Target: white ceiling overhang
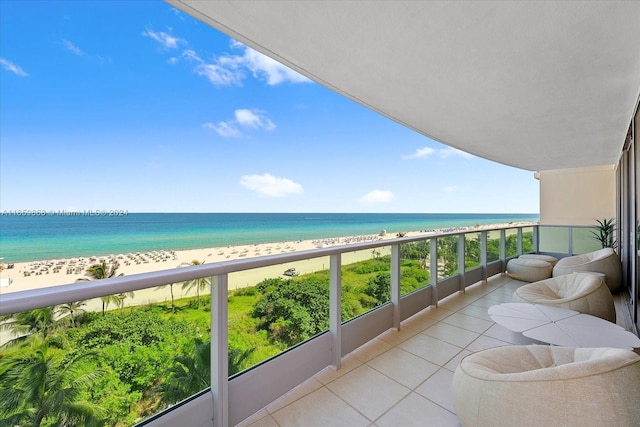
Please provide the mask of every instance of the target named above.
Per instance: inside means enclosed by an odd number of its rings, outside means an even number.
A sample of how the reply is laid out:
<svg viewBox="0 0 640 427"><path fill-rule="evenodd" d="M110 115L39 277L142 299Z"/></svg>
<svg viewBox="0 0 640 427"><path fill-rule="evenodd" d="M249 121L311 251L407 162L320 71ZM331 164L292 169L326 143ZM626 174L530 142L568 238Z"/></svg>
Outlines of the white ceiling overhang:
<svg viewBox="0 0 640 427"><path fill-rule="evenodd" d="M494 161L529 170L547 170L617 163L640 91L640 2L554 2L284 1L216 1L166 0L171 4L262 53L279 61L315 81L418 132L445 144Z"/></svg>

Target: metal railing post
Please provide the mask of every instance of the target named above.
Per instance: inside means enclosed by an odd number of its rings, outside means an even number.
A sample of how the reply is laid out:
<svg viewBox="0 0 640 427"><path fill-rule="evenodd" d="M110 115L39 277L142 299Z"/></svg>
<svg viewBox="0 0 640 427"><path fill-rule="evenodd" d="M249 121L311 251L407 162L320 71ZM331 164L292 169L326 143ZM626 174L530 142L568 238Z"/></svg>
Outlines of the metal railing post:
<svg viewBox="0 0 640 427"><path fill-rule="evenodd" d="M506 230L501 228L500 233L500 254L501 268L501 272L504 273L506 269Z"/></svg>
<svg viewBox="0 0 640 427"><path fill-rule="evenodd" d="M221 274L223 275L213 276L211 280L211 390L213 396L213 423L215 427L228 427L229 423L228 378L228 274Z"/></svg>
<svg viewBox="0 0 640 427"><path fill-rule="evenodd" d="M438 287L437 283L438 279L437 277L438 273L438 266L437 259L438 255L437 250L437 238L432 238L430 241L430 283L432 287L434 304L437 309L438 305Z"/></svg>
<svg viewBox="0 0 640 427"><path fill-rule="evenodd" d="M518 227L517 230L517 256L518 256L522 255L523 251L523 232L522 227Z"/></svg>
<svg viewBox="0 0 640 427"><path fill-rule="evenodd" d="M465 258L465 254L466 234L458 234L458 243L457 247L458 253L458 267L460 284L459 285L459 290L465 293L466 289L466 284L465 277L466 273Z"/></svg>
<svg viewBox="0 0 640 427"><path fill-rule="evenodd" d="M399 331L400 327L400 308L399 304L400 298L400 244L391 245L391 269L390 273L391 277L391 302L393 306L393 323L392 327Z"/></svg>
<svg viewBox="0 0 640 427"><path fill-rule="evenodd" d="M341 365L341 305L341 254L330 255L330 305L329 309L331 342L332 344L332 358L335 369L340 369Z"/></svg>
<svg viewBox="0 0 640 427"><path fill-rule="evenodd" d="M480 249L480 260L482 268L482 279L483 283L487 283L487 242L488 234L486 231L482 231L480 235L481 236Z"/></svg>
<svg viewBox="0 0 640 427"><path fill-rule="evenodd" d="M539 227L540 226L537 225L533 226L533 248L535 254L539 253Z"/></svg>
<svg viewBox="0 0 640 427"><path fill-rule="evenodd" d="M573 256L573 228L574 227L570 226L568 228L568 240L569 238L568 245L568 254L569 256Z"/></svg>

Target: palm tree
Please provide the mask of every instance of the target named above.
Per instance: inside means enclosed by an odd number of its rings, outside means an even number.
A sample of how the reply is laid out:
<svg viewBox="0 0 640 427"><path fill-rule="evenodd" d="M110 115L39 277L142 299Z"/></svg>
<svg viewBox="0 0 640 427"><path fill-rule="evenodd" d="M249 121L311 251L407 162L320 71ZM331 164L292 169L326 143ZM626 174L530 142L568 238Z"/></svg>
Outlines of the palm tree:
<svg viewBox="0 0 640 427"><path fill-rule="evenodd" d="M86 306L85 300L81 301L71 302L57 306L56 314L57 314L63 317L67 315L71 323L71 327L75 328L76 324L75 321L76 317L85 311L81 307Z"/></svg>
<svg viewBox="0 0 640 427"><path fill-rule="evenodd" d="M156 289L157 290L163 289L166 285L170 287L171 301L171 307L172 313L175 313L174 294L173 289L173 285L176 283L169 283L171 284L158 286ZM182 263L177 267L181 267L191 265L191 264L186 263Z"/></svg>
<svg viewBox="0 0 640 427"><path fill-rule="evenodd" d="M97 409L88 402L79 400L81 393L91 387L103 373L100 369L82 372L80 360L93 356L86 353L75 357L67 361L59 355L49 354L48 346L40 339L28 353L17 353L3 357L0 361L0 420L7 425L29 425L37 427L46 419L48 424L71 426L90 425L96 422Z"/></svg>
<svg viewBox="0 0 640 427"><path fill-rule="evenodd" d="M15 343L22 340L31 335L38 334L45 340L56 327L53 307L46 307L18 313L11 316L5 316L0 319L0 330L9 331L15 336L19 337L9 341L4 345L11 343Z"/></svg>
<svg viewBox="0 0 640 427"><path fill-rule="evenodd" d="M168 383L161 385L159 390L163 392L162 400L166 403L172 404L193 395L210 386L211 370L211 342L203 342L199 337L195 341L195 350L193 356L179 356L174 358L175 364L169 371L170 372ZM245 362L248 358L255 351L255 347L244 351L236 348L230 348L228 352L228 375L233 375L241 371Z"/></svg>
<svg viewBox="0 0 640 427"><path fill-rule="evenodd" d="M157 287L156 289L158 290L162 289L166 286L169 286L170 288L171 302L171 307L172 313L175 313L174 296L173 287L174 283L171 283L167 285L162 285Z"/></svg>
<svg viewBox="0 0 640 427"><path fill-rule="evenodd" d="M195 350L193 356L178 356L174 358L175 365L169 371L169 379L167 383L162 385L160 389L163 392L162 399L165 403L173 404L194 394L210 386L211 368L211 342L204 343L199 337L195 342Z"/></svg>
<svg viewBox="0 0 640 427"><path fill-rule="evenodd" d="M84 274L90 278L82 278L77 281L99 280L116 277L120 277L124 275L124 273L116 274L118 267L119 269L119 264L116 260L110 267L104 260L101 263L95 264L87 268ZM119 305L121 304L120 298L116 295L107 295L102 297L101 296L102 304L102 311L103 316L107 307L112 303ZM133 297L133 291L129 294Z"/></svg>
<svg viewBox="0 0 640 427"><path fill-rule="evenodd" d="M211 279L208 277L199 278L183 282L182 289L188 292L195 287L196 291L197 301L197 305L200 309L200 290L206 290L211 284ZM197 260L193 260L190 265L201 265L205 263Z"/></svg>
<svg viewBox="0 0 640 427"><path fill-rule="evenodd" d="M114 301L119 307L121 312L124 307L124 301L125 301L127 297L133 298L134 296L134 292L127 292L123 293L120 293L114 296L113 295Z"/></svg>
<svg viewBox="0 0 640 427"><path fill-rule="evenodd" d="M228 375L230 376L235 374L241 371L244 367L244 365L247 360L254 352L256 348L251 348L243 351L237 348L230 348L228 351Z"/></svg>

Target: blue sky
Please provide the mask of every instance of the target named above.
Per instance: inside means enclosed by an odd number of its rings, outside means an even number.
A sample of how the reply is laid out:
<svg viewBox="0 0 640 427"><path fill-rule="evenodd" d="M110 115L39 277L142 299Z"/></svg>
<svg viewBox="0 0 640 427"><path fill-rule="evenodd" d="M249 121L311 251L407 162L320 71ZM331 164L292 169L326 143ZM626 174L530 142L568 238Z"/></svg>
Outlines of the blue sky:
<svg viewBox="0 0 640 427"><path fill-rule="evenodd" d="M431 140L334 93L160 1L61 2L45 1L40 2L1 0L0 9L0 209L124 209L133 212L473 212L538 213L538 184L532 173L474 157Z"/></svg>

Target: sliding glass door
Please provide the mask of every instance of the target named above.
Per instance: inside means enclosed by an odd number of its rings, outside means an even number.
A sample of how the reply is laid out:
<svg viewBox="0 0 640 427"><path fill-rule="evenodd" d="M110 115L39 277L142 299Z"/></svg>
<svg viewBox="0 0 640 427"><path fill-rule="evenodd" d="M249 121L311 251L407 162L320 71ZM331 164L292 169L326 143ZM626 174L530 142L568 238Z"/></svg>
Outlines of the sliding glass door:
<svg viewBox="0 0 640 427"><path fill-rule="evenodd" d="M638 138L636 133L640 125L640 112L636 108L636 113L629 128L624 147L618 166L617 182L618 192L618 210L617 215L618 221L618 250L622 261L623 273L623 281L627 286L629 311L636 327L640 332L640 308L637 303L640 296L640 288L638 274L640 267L640 220L639 216L640 210L640 147L636 143Z"/></svg>

